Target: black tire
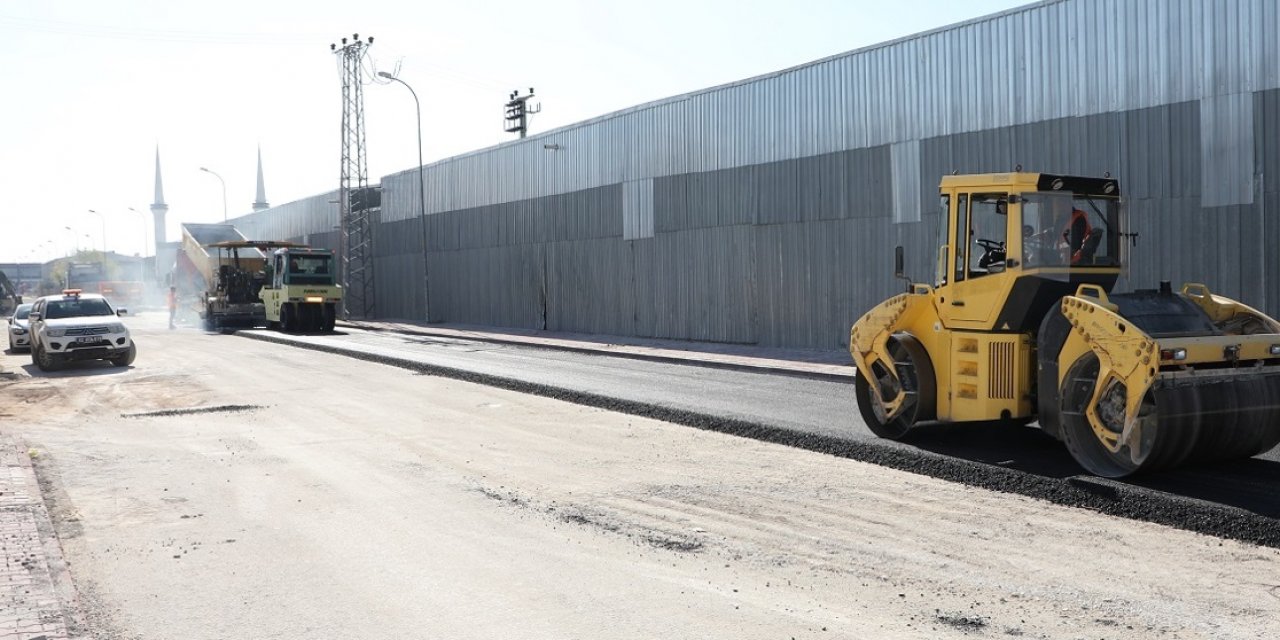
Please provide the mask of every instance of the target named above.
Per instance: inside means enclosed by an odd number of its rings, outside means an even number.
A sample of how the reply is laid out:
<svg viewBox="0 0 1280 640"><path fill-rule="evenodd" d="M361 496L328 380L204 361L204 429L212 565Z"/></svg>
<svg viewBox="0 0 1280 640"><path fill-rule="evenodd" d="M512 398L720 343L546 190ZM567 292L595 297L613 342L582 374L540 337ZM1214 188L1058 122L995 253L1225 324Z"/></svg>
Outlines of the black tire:
<svg viewBox="0 0 1280 640"><path fill-rule="evenodd" d="M892 390L897 393L913 392L916 398L893 420L883 421L878 414L875 397L870 388L870 383L858 369L855 376L855 394L860 412L869 430L878 437L897 441L906 436L910 430L924 421L934 419L936 415L936 389L933 369L929 357L921 344L908 334L898 334L889 345L889 349L898 364L896 373L901 377L902 389Z"/></svg>
<svg viewBox="0 0 1280 640"><path fill-rule="evenodd" d="M1121 478L1143 471L1178 463L1185 457L1187 452L1184 447L1173 455L1177 460L1167 460L1162 449L1171 442L1159 442L1169 436L1157 428L1154 439L1147 444L1149 450L1140 453L1140 461L1136 462L1127 448L1122 447L1119 452L1112 452L1094 431L1085 413L1093 395L1100 368L1098 357L1091 352L1079 357L1068 369L1059 394L1060 399L1059 414L1061 437L1073 457L1085 470L1100 477Z"/></svg>
<svg viewBox="0 0 1280 640"><path fill-rule="evenodd" d="M313 333L318 332L322 324L321 314L314 304L309 304L299 307L300 323L303 333Z"/></svg>
<svg viewBox="0 0 1280 640"><path fill-rule="evenodd" d="M293 317L292 307L287 304L281 305L280 314L279 330L285 333L289 333L295 330L295 323Z"/></svg>
<svg viewBox="0 0 1280 640"><path fill-rule="evenodd" d="M898 440L905 436L914 425L905 421L900 417L887 423L880 420L874 410L874 400L870 391L868 382L860 370L855 370L855 394L858 406L862 417L869 430L878 437L893 440Z"/></svg>
<svg viewBox="0 0 1280 640"><path fill-rule="evenodd" d="M136 344L131 344L127 352L123 355L110 359L110 362L117 367L126 367L131 365L134 361L136 357Z"/></svg>
<svg viewBox="0 0 1280 640"><path fill-rule="evenodd" d="M63 368L64 362L60 355L48 353L42 348L38 349L33 349L33 360L38 368L42 371L49 372L57 371Z"/></svg>
<svg viewBox="0 0 1280 640"><path fill-rule="evenodd" d="M323 320L321 328L323 332L328 333L334 332L336 320L336 312L335 305L329 304L325 304L323 311Z"/></svg>

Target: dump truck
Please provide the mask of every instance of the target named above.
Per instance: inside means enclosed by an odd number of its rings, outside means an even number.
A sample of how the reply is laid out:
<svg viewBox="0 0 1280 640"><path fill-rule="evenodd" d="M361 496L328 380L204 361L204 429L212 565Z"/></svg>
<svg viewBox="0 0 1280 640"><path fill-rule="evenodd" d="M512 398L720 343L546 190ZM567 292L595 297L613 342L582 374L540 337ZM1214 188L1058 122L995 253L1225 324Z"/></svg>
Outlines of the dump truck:
<svg viewBox="0 0 1280 640"><path fill-rule="evenodd" d="M1280 322L1199 282L1113 293L1137 236L1127 232L1119 182L1111 177L1084 177L1015 171L1008 173L944 176L940 184L942 212L933 284L912 282L903 271L903 247L895 249L895 276L907 280L906 290L869 310L850 329L850 352L856 366L855 395L863 420L876 436L896 440L925 425L943 423L1032 424L1064 443L1075 460L1092 475L1115 478L1192 463L1248 458L1280 445Z"/></svg>
<svg viewBox="0 0 1280 640"><path fill-rule="evenodd" d="M337 282L333 252L286 241L247 240L232 225L184 224L184 239L173 279L181 297L191 290L199 292L200 307L197 311L207 329L266 327L288 331L333 331L343 291Z"/></svg>

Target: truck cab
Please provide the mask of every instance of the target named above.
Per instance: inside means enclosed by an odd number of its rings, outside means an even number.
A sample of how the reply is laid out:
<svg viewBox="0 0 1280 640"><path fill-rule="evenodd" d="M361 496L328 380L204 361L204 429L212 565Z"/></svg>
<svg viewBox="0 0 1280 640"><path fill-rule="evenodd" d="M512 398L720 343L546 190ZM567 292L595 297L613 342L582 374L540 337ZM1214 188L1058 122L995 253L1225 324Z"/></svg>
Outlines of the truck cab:
<svg viewBox="0 0 1280 640"><path fill-rule="evenodd" d="M267 281L260 292L269 326L286 331L316 331L329 332L333 330L342 296L342 288L337 282L336 258L330 250L306 247L290 246L277 249L271 255L267 270Z"/></svg>
<svg viewBox="0 0 1280 640"><path fill-rule="evenodd" d="M1016 172L1012 173L944 177L940 186L942 211L935 287L940 318L947 328L1008 332L1034 331L1049 308L1084 284L1095 285L1110 293L1122 269L1119 186L1113 179Z"/></svg>

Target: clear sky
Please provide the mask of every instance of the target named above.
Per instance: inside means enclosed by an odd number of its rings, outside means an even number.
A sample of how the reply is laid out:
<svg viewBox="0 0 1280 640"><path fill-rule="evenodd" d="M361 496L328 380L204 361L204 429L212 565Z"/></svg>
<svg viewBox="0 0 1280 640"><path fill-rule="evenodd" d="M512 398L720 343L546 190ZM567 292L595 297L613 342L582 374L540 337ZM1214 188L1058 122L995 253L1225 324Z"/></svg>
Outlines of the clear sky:
<svg viewBox="0 0 1280 640"><path fill-rule="evenodd" d="M1 261L42 261L62 256L75 247L102 247L118 252L149 255L155 150L159 144L170 239L177 240L179 222L221 222L223 215L222 185L203 166L225 179L228 216L247 214L255 197L257 148L261 146L268 202L279 205L337 188L340 158L341 87L337 60L328 45L354 33L375 38L369 53L375 69L396 74L416 90L422 102L424 156L427 162L504 142L502 107L512 89L534 87L544 110L531 121L536 133L648 101L771 72L846 51L1023 5L1026 0L647 0L643 2L479 0L472 2L370 0L287 2L144 0L0 0L0 112L4 125L0 153ZM417 146L413 98L396 83L364 86L369 180L416 166Z"/></svg>

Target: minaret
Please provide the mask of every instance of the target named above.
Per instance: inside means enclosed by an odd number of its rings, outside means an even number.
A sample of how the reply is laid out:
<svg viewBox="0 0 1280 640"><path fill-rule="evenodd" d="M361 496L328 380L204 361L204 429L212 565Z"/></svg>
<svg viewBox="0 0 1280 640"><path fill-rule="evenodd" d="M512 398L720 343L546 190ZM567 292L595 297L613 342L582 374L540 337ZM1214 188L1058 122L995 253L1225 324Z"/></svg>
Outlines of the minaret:
<svg viewBox="0 0 1280 640"><path fill-rule="evenodd" d="M253 211L258 212L269 208L270 204L266 201L261 150L259 144L258 151L257 178L256 200L252 205Z"/></svg>
<svg viewBox="0 0 1280 640"><path fill-rule="evenodd" d="M166 225L165 216L169 207L164 203L159 151L157 143L156 150L155 183L154 202L150 205L150 210L153 215L155 235L154 233L157 255L161 246L167 243Z"/></svg>

